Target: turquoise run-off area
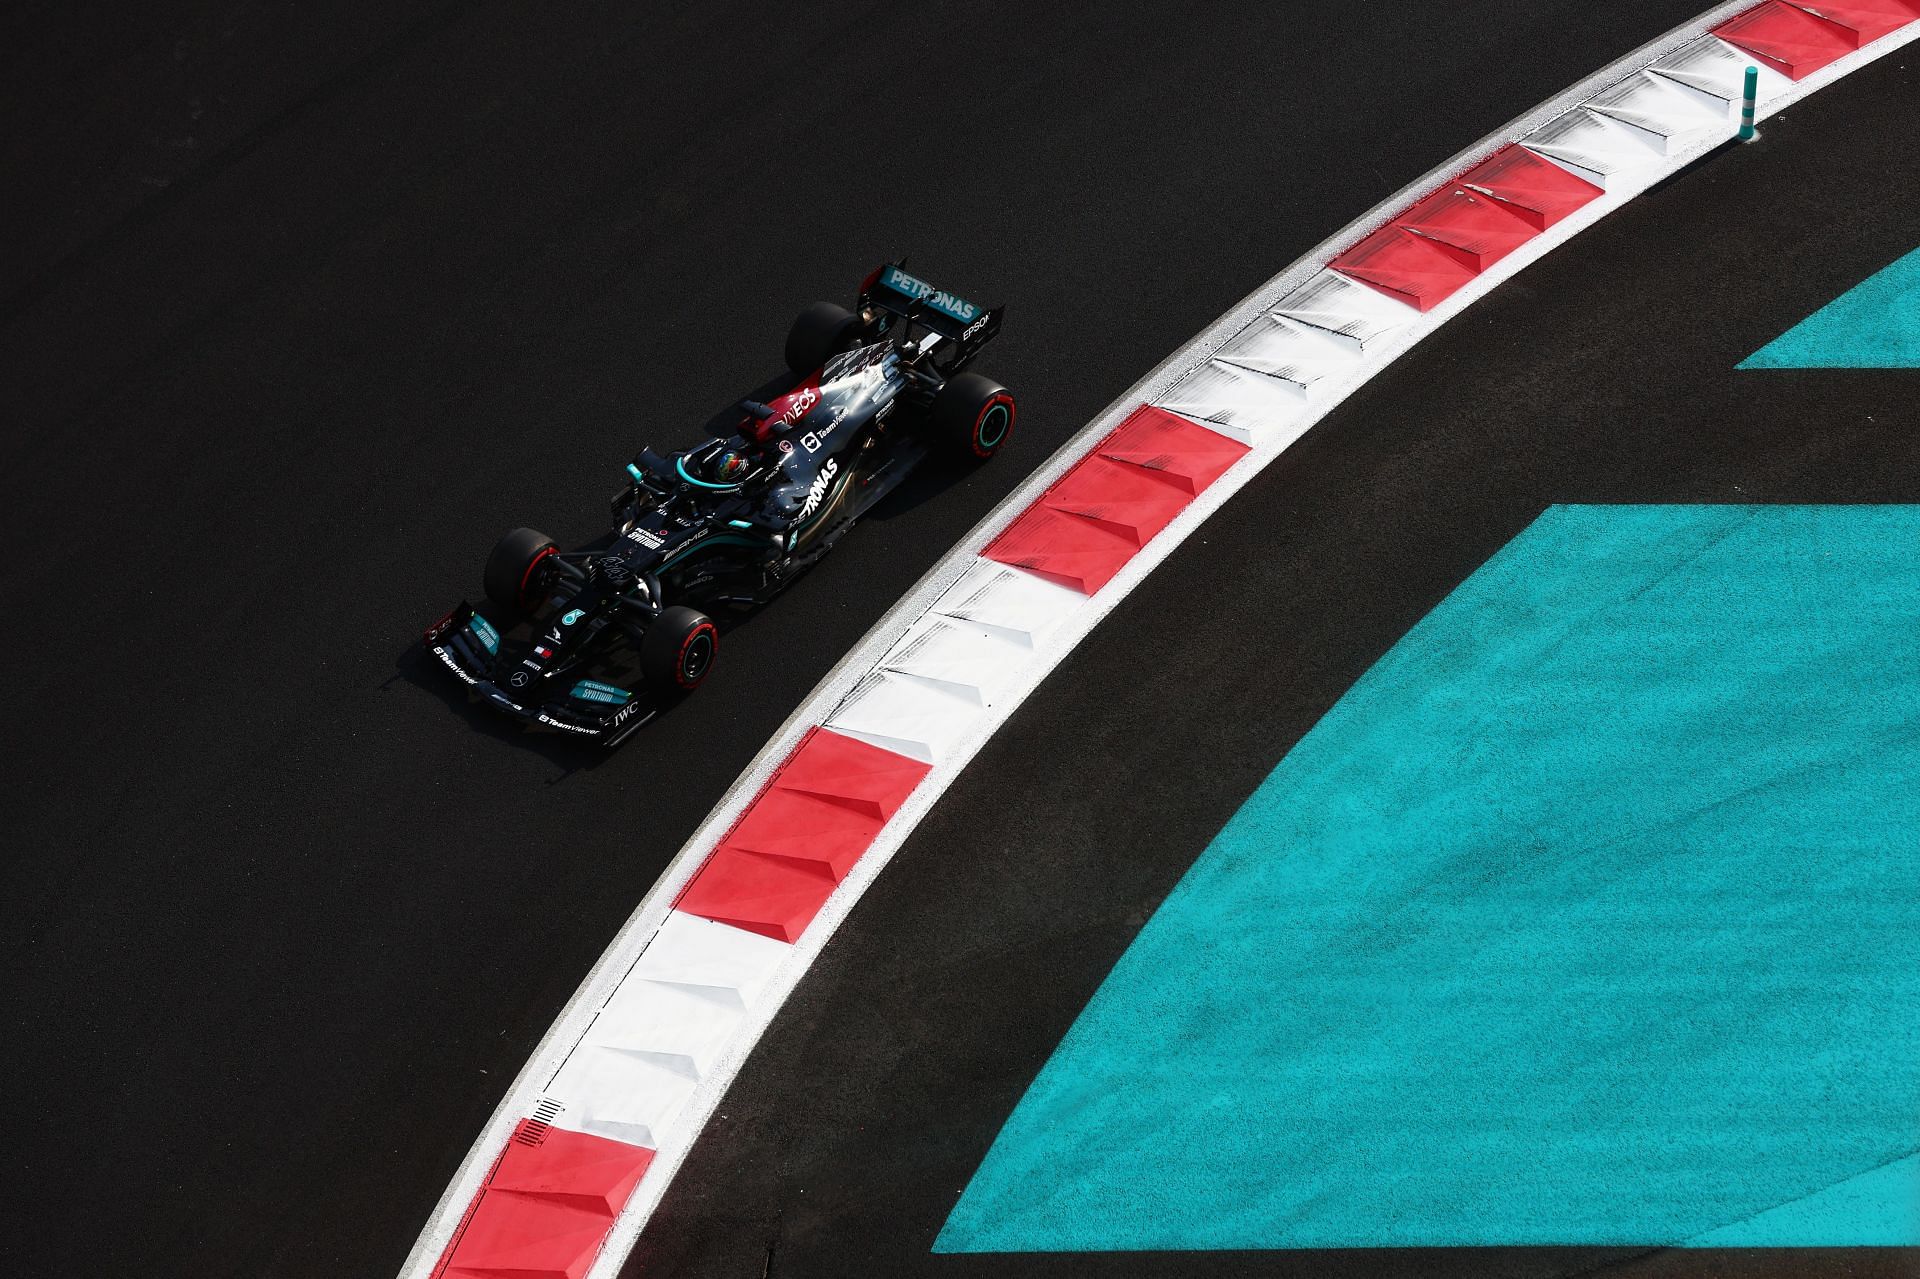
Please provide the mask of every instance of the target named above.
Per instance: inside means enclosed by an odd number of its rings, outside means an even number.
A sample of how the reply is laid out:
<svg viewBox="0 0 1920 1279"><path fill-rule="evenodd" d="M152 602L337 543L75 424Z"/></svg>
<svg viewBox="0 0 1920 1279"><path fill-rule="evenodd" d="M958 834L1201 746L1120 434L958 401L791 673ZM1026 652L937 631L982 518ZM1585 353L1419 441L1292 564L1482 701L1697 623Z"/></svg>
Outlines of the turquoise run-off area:
<svg viewBox="0 0 1920 1279"><path fill-rule="evenodd" d="M1552 508L1413 629L1288 754L1155 913L1017 1106L937 1239L941 1252L1577 1244L1728 1246L1920 1244L1920 507L1569 506ZM1285 680L1282 665L1248 678Z"/></svg>
<svg viewBox="0 0 1920 1279"><path fill-rule="evenodd" d="M1920 250L1913 251L1844 294L1740 363L1739 369L1840 368L1920 368Z"/></svg>

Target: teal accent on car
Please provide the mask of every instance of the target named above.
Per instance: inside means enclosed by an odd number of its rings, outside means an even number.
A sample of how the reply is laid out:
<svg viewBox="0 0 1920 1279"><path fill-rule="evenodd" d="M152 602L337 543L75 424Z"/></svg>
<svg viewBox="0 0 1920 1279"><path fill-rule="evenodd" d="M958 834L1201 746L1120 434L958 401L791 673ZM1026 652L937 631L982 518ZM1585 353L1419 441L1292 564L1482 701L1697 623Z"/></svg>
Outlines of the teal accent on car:
<svg viewBox="0 0 1920 1279"><path fill-rule="evenodd" d="M889 266L883 274L881 283L911 301L920 301L933 310L962 323L972 322L980 313L981 308L972 302L916 278L895 266Z"/></svg>
<svg viewBox="0 0 1920 1279"><path fill-rule="evenodd" d="M1615 506L1554 506L1411 629L1284 756L1140 931L1015 1108L937 1238L938 1253L1568 1246L1786 1248L1920 1245L1920 517L1920 506ZM1284 664L1245 677L1285 681Z"/></svg>
<svg viewBox="0 0 1920 1279"><path fill-rule="evenodd" d="M979 446L990 449L996 447L1006 433L1011 414L1004 404L995 404L990 407L984 416L978 436ZM994 426L989 436L989 424Z"/></svg>
<svg viewBox="0 0 1920 1279"><path fill-rule="evenodd" d="M469 628L489 654L497 654L500 641L500 637L496 629L482 617L476 613L471 616L468 623Z"/></svg>
<svg viewBox="0 0 1920 1279"><path fill-rule="evenodd" d="M675 458L675 468L681 479L699 488L718 491L729 491L739 488L738 484L723 484L704 481L693 476L686 470L683 457Z"/></svg>
<svg viewBox="0 0 1920 1279"><path fill-rule="evenodd" d="M572 696L581 700L618 705L624 704L631 699L631 693L618 687L590 680L584 680L576 683L571 691Z"/></svg>

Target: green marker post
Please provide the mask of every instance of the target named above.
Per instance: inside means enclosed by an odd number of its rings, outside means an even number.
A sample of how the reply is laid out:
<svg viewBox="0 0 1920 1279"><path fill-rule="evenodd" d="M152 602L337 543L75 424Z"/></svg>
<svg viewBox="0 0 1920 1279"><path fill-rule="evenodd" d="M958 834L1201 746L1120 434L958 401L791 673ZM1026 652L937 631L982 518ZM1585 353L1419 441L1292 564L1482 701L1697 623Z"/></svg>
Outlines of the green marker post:
<svg viewBox="0 0 1920 1279"><path fill-rule="evenodd" d="M1738 137L1741 142L1749 142L1758 137L1754 122L1759 72L1757 66L1749 65L1745 71L1741 121Z"/></svg>

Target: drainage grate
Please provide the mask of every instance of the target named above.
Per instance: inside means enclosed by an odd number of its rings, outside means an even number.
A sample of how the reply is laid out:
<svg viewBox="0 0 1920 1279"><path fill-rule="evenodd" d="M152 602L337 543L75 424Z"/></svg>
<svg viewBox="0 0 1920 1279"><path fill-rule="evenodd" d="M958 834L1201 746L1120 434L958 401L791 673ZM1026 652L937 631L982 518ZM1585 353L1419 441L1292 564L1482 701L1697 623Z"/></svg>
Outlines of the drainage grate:
<svg viewBox="0 0 1920 1279"><path fill-rule="evenodd" d="M563 1108L563 1103L550 1098L543 1098L535 1105L533 1116L520 1124L512 1139L524 1145L537 1147L543 1143L551 1128L552 1124Z"/></svg>

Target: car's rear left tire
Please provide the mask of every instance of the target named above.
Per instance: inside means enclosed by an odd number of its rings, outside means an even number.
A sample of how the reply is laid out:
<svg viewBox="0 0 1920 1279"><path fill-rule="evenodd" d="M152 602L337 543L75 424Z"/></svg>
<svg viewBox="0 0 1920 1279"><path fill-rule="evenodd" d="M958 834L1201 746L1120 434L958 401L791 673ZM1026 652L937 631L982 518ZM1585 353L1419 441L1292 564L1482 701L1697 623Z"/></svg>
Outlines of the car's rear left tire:
<svg viewBox="0 0 1920 1279"><path fill-rule="evenodd" d="M805 376L818 370L831 358L850 349L856 344L860 322L858 317L844 307L828 302L815 302L802 311L793 323L785 344L785 361L794 374Z"/></svg>
<svg viewBox="0 0 1920 1279"><path fill-rule="evenodd" d="M640 659L642 674L650 688L663 695L676 696L692 692L702 683L710 672L718 652L717 628L710 618L696 610L685 606L673 606L663 610L642 636Z"/></svg>
<svg viewBox="0 0 1920 1279"><path fill-rule="evenodd" d="M537 601L544 574L541 566L557 549L552 539L544 534L530 528L515 528L502 536L489 555L483 575L486 596L496 606L515 614L526 611Z"/></svg>
<svg viewBox="0 0 1920 1279"><path fill-rule="evenodd" d="M963 372L946 382L935 397L931 413L931 424L936 441L955 457L978 463L992 457L1009 438L1017 416L1017 406L1013 396L1005 387L977 373Z"/></svg>

